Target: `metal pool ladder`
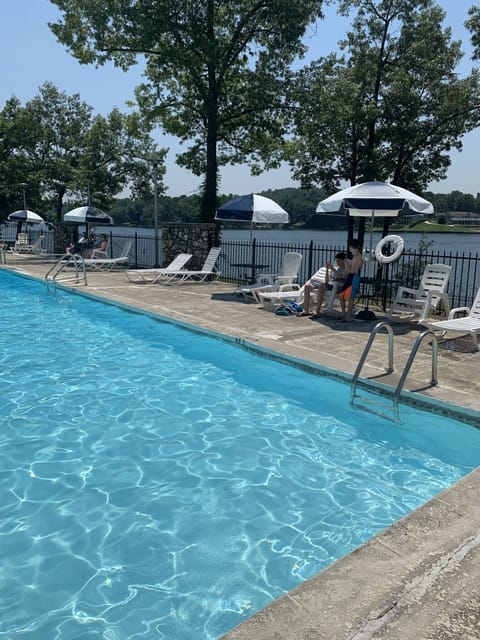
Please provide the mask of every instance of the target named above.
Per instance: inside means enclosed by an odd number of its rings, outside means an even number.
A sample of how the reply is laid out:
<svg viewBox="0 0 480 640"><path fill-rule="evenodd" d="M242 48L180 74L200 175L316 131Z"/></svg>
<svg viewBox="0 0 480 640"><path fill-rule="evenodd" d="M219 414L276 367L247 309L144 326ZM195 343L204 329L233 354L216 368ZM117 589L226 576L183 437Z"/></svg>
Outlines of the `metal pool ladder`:
<svg viewBox="0 0 480 640"><path fill-rule="evenodd" d="M400 423L398 406L400 394L419 348L424 339L429 335L432 340L432 365L430 386L436 386L438 382L437 375L438 342L434 333L428 329L421 333L417 338L414 344L393 395L392 405L380 402L365 396L361 396L356 393L357 385L360 374L371 347L376 336L381 329L386 329L388 336L388 365L386 370L387 374L393 373L393 357L394 335L391 325L387 322L380 322L373 329L367 342L352 379L351 390L350 403L360 408L370 411L393 421L398 424ZM356 398L362 400L367 406L355 403ZM393 416L389 414L393 411ZM373 408L369 407L373 404Z"/></svg>
<svg viewBox="0 0 480 640"><path fill-rule="evenodd" d="M85 266L85 262L82 256L74 254L65 254L55 263L54 263L45 276L45 281L48 288L51 284L54 288L57 283L69 283L87 286L87 274ZM64 271L68 267L72 271Z"/></svg>

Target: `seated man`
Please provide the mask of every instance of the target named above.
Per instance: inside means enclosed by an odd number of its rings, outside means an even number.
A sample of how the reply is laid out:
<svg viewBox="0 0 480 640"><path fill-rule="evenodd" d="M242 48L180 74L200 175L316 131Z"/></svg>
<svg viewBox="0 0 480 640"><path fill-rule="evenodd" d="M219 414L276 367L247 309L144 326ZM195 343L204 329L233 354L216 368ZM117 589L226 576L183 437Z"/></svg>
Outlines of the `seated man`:
<svg viewBox="0 0 480 640"><path fill-rule="evenodd" d="M325 281L318 280L314 277L305 284L304 295L304 314L309 316L310 298L312 291L316 291L317 297L316 312L310 316L313 320L320 316L322 306L326 292L333 289L332 280L343 283L348 273L349 266L346 260L346 256L344 252L340 252L335 255L336 267L329 261L326 262L326 276Z"/></svg>

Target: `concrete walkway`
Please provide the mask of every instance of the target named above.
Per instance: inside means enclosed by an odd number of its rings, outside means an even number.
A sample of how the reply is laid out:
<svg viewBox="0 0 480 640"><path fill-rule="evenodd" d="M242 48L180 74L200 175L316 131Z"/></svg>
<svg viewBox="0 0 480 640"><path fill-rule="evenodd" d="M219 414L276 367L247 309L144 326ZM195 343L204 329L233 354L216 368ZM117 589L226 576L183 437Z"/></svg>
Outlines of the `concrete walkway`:
<svg viewBox="0 0 480 640"><path fill-rule="evenodd" d="M255 615L225 636L224 640L366 640L370 639L415 640L480 640L480 468L460 482L350 554ZM235 296L231 285L219 283L172 286L132 284L127 281L124 273L88 273L88 286L76 290L230 336L252 345L294 358L303 365L320 365L344 375L351 375L359 360L371 330L382 317L372 322L335 323L335 316L313 321L307 318L277 316ZM407 396L426 396L434 405L431 410L442 412L446 402L451 410L465 416L468 422L480 427L480 354L471 348L471 339L440 344L438 356L438 386L430 388L431 366L431 348L427 339L422 343L406 382ZM387 376L384 370L387 363L387 335L379 332L361 375L388 385L396 383L417 337L423 329L410 322L395 322L394 328L394 374ZM6 268L43 278L49 264L8 255Z"/></svg>

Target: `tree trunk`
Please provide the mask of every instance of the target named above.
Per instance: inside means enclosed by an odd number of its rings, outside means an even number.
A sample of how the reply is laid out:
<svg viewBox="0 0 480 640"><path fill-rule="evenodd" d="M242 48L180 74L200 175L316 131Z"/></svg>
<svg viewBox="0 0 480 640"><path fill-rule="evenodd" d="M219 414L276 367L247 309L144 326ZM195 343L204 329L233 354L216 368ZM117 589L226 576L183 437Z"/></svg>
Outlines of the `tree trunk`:
<svg viewBox="0 0 480 640"><path fill-rule="evenodd" d="M207 118L206 163L206 171L201 204L201 222L210 222L214 221L217 202L218 172L217 155L218 113L218 90L216 72L215 59L209 61L208 66L208 93L206 106ZM211 42L215 43L215 35L214 31L215 15L214 0L207 0L207 32Z"/></svg>
<svg viewBox="0 0 480 640"><path fill-rule="evenodd" d="M63 205L63 198L65 194L66 189L62 186L60 186L57 191L56 196L55 207L56 221L60 223L62 221Z"/></svg>
<svg viewBox="0 0 480 640"><path fill-rule="evenodd" d="M217 181L218 177L217 156L216 126L209 124L207 138L206 167L206 172L201 204L201 222L210 222L214 221L217 202Z"/></svg>

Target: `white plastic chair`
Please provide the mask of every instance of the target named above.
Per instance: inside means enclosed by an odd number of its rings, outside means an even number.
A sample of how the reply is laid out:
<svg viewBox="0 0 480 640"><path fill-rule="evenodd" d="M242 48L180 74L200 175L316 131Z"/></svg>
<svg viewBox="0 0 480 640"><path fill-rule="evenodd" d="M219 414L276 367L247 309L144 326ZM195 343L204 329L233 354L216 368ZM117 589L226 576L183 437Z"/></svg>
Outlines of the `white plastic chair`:
<svg viewBox="0 0 480 640"><path fill-rule="evenodd" d="M265 308L269 310L273 310L278 306L288 301L296 302L303 305L305 296L305 284L301 286L295 283L290 284L280 285L277 289L258 292L258 297ZM328 291L328 295L327 310L331 310L333 306L340 281L330 280L330 284L332 284L332 289ZM327 281L327 271L326 267L321 267L309 280L314 279L326 283ZM314 288L311 292L311 301L314 302L317 294L317 292Z"/></svg>
<svg viewBox="0 0 480 640"><path fill-rule="evenodd" d="M185 267L185 266L192 257L192 254L184 253L179 253L166 267L160 268L134 269L129 269L126 271L127 279L132 282L137 283L146 283L153 284L176 273Z"/></svg>
<svg viewBox="0 0 480 640"><path fill-rule="evenodd" d="M104 271L111 270L117 267L128 265L129 259L129 255L133 242L132 240L127 240L120 252L120 256L113 258L89 258L84 260L85 266L90 269L99 271L103 270Z"/></svg>
<svg viewBox="0 0 480 640"><path fill-rule="evenodd" d="M455 332L472 336L473 343L477 351L480 350L480 346L478 340L480 333L480 287L471 307L460 307L452 309L449 314L448 319L434 322L428 321L421 321L422 324L435 331L442 331L442 336L449 332ZM462 317L458 314L464 314Z"/></svg>
<svg viewBox="0 0 480 640"><path fill-rule="evenodd" d="M394 313L405 313L419 317L419 321L426 320L430 312L438 310L440 303L442 304L447 315L448 315L450 308L447 291L449 279L451 271L451 267L443 264L426 265L418 290L406 287L399 287L388 316L390 316Z"/></svg>
<svg viewBox="0 0 480 640"><path fill-rule="evenodd" d="M282 285L294 283L297 278L303 256L299 253L295 252L286 252L283 258L282 265L280 272L276 274L270 273L263 273L258 275L257 280L254 284L242 286L237 289L247 300L254 300L261 303L259 292L277 289Z"/></svg>
<svg viewBox="0 0 480 640"><path fill-rule="evenodd" d="M187 282L196 283L203 282L209 279L216 279L219 277L220 273L216 267L216 263L220 255L221 251L221 247L212 247L207 256L201 269L199 270L179 270L168 275L163 279L159 281L162 284L179 284Z"/></svg>
<svg viewBox="0 0 480 640"><path fill-rule="evenodd" d="M34 248L39 248L41 245L43 239L41 235L33 244L29 243L28 234L26 233L19 233L16 240L14 245L12 248L12 252L17 253L32 253L34 250Z"/></svg>

